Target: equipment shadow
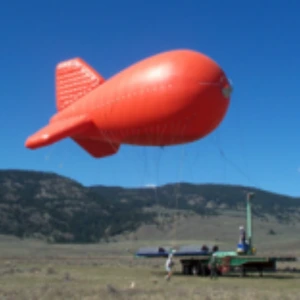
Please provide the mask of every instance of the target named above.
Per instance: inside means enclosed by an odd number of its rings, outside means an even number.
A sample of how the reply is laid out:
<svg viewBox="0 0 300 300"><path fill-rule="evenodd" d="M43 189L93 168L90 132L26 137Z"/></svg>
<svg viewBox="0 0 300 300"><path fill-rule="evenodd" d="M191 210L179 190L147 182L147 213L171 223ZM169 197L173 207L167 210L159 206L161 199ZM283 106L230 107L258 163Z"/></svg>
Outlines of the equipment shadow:
<svg viewBox="0 0 300 300"><path fill-rule="evenodd" d="M242 276L238 274L229 274L218 276L216 277L221 280L223 278L231 278L244 280L251 279L262 279L279 280L277 279L284 280L295 280L300 279L300 274L298 273L291 273L287 274L285 273L275 274L277 273L270 274L266 273L261 276L258 274L248 274L244 276ZM210 276L192 275L186 275L181 272L174 272L172 276L173 277L186 277L184 278L196 277L200 279L203 278L210 278ZM166 276L166 272L160 271L152 271L151 274L160 277Z"/></svg>

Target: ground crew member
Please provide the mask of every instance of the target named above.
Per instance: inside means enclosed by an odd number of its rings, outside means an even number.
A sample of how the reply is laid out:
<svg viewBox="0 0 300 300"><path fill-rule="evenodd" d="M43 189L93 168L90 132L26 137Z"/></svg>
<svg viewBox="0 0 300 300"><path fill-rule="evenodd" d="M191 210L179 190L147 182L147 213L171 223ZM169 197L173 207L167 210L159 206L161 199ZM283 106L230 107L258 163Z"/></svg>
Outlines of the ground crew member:
<svg viewBox="0 0 300 300"><path fill-rule="evenodd" d="M239 228L240 232L240 241L239 239L240 244L243 244L244 245L246 241L246 235L245 231L244 226L241 225Z"/></svg>
<svg viewBox="0 0 300 300"><path fill-rule="evenodd" d="M217 258L213 253L210 260L210 278L213 279L217 279Z"/></svg>
<svg viewBox="0 0 300 300"><path fill-rule="evenodd" d="M172 260L173 256L172 251L169 255L165 265L165 268L168 274L167 273L166 280L170 280L171 276L172 276L172 269L174 265L173 258Z"/></svg>

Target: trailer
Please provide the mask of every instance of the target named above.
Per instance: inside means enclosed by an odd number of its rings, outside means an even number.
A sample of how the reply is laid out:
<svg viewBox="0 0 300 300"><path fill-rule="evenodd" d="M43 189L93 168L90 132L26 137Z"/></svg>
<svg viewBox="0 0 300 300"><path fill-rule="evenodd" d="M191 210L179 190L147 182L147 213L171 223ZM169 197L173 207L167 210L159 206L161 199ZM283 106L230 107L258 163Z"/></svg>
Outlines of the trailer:
<svg viewBox="0 0 300 300"><path fill-rule="evenodd" d="M259 272L260 276L263 276L263 272L276 272L276 258L267 257L247 256L234 256L230 255L223 257L216 257L217 275L223 275L231 273L235 273L239 272L241 276L246 276L247 272ZM211 272L210 268L211 256L205 256L207 257L195 258L186 258L180 260L182 268L182 274L186 275L203 276L209 276Z"/></svg>
<svg viewBox="0 0 300 300"><path fill-rule="evenodd" d="M177 250L167 247L149 248L141 249L136 253L136 257L153 258L167 258L172 251L174 257L179 257L182 269L182 274L186 275L203 276L209 276L211 273L211 268L213 260L216 267L216 272L218 276L233 273L238 273L243 276L250 272L258 272L260 277L265 272L276 272L277 266L277 262L297 261L297 258L288 256L286 257L274 257L256 256L256 250L253 246L252 225L252 217L251 200L255 194L249 192L247 195L247 205L246 209L247 213L247 242L239 243L236 251L219 251L218 246L215 246L210 249L205 245L201 247L195 248L182 247Z"/></svg>
<svg viewBox="0 0 300 300"><path fill-rule="evenodd" d="M263 276L263 273L269 273L277 271L277 262L293 262L297 261L297 257L266 257L262 256L242 255L233 255L229 252L228 255L221 257L216 256L217 272L218 276L233 273L239 273L243 277L249 273L258 272L261 277ZM210 273L210 268L211 256L204 256L200 258L191 257L180 260L182 268L182 274L186 275L203 276L209 276L211 272Z"/></svg>
<svg viewBox="0 0 300 300"><path fill-rule="evenodd" d="M251 255L238 255L236 252L232 251L209 253L205 254L200 251L191 255L187 253L173 253L174 257L178 257L181 265L181 272L183 275L194 276L211 276L211 263L213 256L214 256L217 267L216 272L218 276L229 274L238 274L242 277L246 276L249 273L258 273L262 277L264 273L276 272L277 268L277 262L293 261L297 261L297 257L270 257ZM136 257L161 258L165 259L168 255L168 252L162 252L155 254L154 253L145 255L141 253L137 253Z"/></svg>

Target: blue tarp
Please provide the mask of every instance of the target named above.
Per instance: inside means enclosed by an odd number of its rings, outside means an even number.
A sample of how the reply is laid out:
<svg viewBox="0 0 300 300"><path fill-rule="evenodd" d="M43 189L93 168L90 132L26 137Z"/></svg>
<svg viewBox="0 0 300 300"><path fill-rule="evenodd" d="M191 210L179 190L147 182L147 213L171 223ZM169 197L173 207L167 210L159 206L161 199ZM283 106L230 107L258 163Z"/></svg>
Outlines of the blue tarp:
<svg viewBox="0 0 300 300"><path fill-rule="evenodd" d="M139 249L139 250L136 254L136 256L143 257L167 257L169 254L171 249L168 247L155 247L153 248L143 248Z"/></svg>
<svg viewBox="0 0 300 300"><path fill-rule="evenodd" d="M184 256L201 256L210 255L212 252L209 248L201 246L183 246L178 249L173 255L177 257ZM156 247L152 248L141 248L136 254L136 256L141 257L168 257L169 253L170 253L171 249L170 247Z"/></svg>

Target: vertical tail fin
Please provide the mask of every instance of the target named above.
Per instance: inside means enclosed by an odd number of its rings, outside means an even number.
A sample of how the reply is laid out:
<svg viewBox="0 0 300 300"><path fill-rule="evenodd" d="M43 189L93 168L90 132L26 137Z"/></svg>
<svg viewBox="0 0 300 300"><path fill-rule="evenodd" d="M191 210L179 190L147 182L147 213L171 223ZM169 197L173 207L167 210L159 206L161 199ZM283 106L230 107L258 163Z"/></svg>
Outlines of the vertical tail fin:
<svg viewBox="0 0 300 300"><path fill-rule="evenodd" d="M90 66L80 58L75 58L59 63L56 68L56 106L58 111L62 110L74 102L78 100L96 88L106 80L99 74Z"/></svg>

